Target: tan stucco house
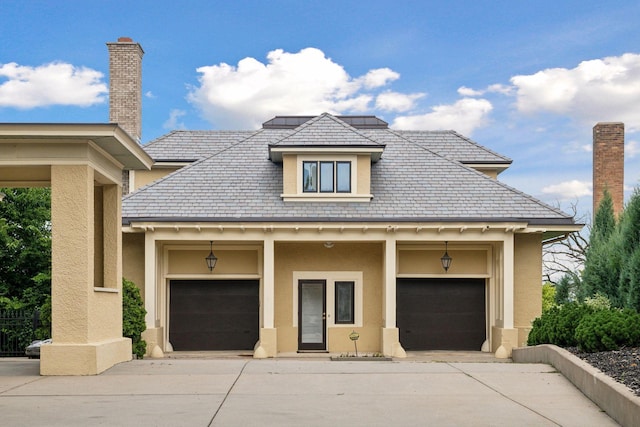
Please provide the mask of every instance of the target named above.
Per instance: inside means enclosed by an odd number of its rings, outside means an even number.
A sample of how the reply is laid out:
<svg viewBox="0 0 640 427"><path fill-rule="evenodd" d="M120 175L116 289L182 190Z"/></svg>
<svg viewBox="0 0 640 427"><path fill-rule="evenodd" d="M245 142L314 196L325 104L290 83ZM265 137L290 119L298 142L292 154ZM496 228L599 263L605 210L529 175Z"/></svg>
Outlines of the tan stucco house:
<svg viewBox="0 0 640 427"><path fill-rule="evenodd" d="M358 350L402 357L406 350L485 350L508 356L512 347L524 345L532 320L541 313L541 256L543 243L579 229L572 217L500 182L497 177L512 161L452 131L404 131L390 129L384 121L374 116L334 116L326 113L318 116L275 117L253 131L174 131L144 146L155 162L151 171L135 171L128 176L132 192L123 199L123 275L143 286L150 351L211 350L252 350L255 357L275 357L280 354L308 351L342 353L354 350L348 333L359 332ZM210 271L205 258L213 248L218 263ZM446 251L453 261L446 271L441 259Z"/></svg>

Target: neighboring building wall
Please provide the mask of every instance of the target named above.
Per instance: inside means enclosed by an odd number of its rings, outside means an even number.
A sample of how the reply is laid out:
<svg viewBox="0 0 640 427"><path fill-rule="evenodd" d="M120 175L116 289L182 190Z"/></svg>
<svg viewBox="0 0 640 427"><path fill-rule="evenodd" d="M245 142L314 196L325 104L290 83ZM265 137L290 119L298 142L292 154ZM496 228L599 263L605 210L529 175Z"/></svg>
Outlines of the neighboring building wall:
<svg viewBox="0 0 640 427"><path fill-rule="evenodd" d="M532 321L541 314L542 300L542 247L541 234L515 234L514 247L514 325L518 330L518 346L526 346L528 334L531 328Z"/></svg>
<svg viewBox="0 0 640 427"><path fill-rule="evenodd" d="M611 195L613 202L614 215L618 216L623 211L624 195L624 123L597 123L593 129L593 212L594 216L604 194L604 190L607 189Z"/></svg>
<svg viewBox="0 0 640 427"><path fill-rule="evenodd" d="M382 243L346 243L336 242L334 247L330 249L324 247L322 243L275 243L275 326L277 330L278 352L296 352L298 344L298 329L293 326L294 306L293 296L294 272L319 272L317 279L324 279L322 272L349 271L347 272L361 271L363 275L363 327L342 326L329 328L327 332L328 349L332 352L354 352L353 342L347 336L353 330L359 331L358 350L364 352L376 352L381 350L380 330L383 324L382 313L383 247Z"/></svg>

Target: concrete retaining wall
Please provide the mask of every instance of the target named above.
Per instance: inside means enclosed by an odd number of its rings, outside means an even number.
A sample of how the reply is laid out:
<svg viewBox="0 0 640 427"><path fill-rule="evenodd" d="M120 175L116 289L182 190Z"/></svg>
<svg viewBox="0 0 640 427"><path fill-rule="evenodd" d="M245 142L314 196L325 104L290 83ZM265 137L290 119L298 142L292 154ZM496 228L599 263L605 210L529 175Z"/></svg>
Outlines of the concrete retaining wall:
<svg viewBox="0 0 640 427"><path fill-rule="evenodd" d="M589 364L566 350L554 345L538 345L540 346L517 348L512 350L512 360L517 363L543 363L552 365L587 396L617 422L624 426L638 426L640 422L640 397L636 396L630 389L614 380Z"/></svg>

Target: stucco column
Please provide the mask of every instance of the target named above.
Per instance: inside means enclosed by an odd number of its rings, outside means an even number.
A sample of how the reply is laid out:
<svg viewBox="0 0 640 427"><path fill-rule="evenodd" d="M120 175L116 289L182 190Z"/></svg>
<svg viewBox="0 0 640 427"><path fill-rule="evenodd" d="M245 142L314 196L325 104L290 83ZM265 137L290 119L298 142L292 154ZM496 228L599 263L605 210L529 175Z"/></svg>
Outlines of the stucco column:
<svg viewBox="0 0 640 427"><path fill-rule="evenodd" d="M270 235L263 240L263 266L262 289L262 301L260 337L254 349L254 358L260 358L275 357L277 354L277 331L274 326L275 322L275 256L274 239Z"/></svg>
<svg viewBox="0 0 640 427"><path fill-rule="evenodd" d="M164 351L173 351L170 342L163 346L164 339L163 332L163 328L158 325L157 316L159 293L156 274L158 254L154 232L148 230L145 234L145 260L144 301L146 313L145 317L146 329L142 334L142 338L147 342L146 355L156 358L160 358L164 357Z"/></svg>
<svg viewBox="0 0 640 427"><path fill-rule="evenodd" d="M41 347L41 375L93 375L101 372L117 363L131 359L131 340L122 336L122 303L121 286L118 281L114 281L116 275L121 275L121 265L118 260L121 252L120 239L112 234L120 234L119 221L119 207L104 206L108 203L120 204L119 191L108 184L98 194L103 198L96 201L94 189L94 169L87 165L52 165L51 170L52 259L52 344ZM102 263L100 283L96 283L94 268L96 262ZM102 215L97 215L100 221L96 222L94 206L102 206ZM116 251L115 257L105 253L105 249ZM100 245L101 250L96 252L96 244ZM96 233L102 234L96 241ZM95 253L103 254L95 259Z"/></svg>
<svg viewBox="0 0 640 427"><path fill-rule="evenodd" d="M147 329L152 329L156 327L156 302L157 298L156 269L156 249L155 240L153 232L147 231L145 234L145 296L144 301L146 313L145 320Z"/></svg>
<svg viewBox="0 0 640 427"><path fill-rule="evenodd" d="M382 329L382 351L385 356L400 357L406 357L406 354L399 341L399 331L396 324L396 238L388 237L385 243L384 277L383 288L383 319L384 325Z"/></svg>
<svg viewBox="0 0 640 427"><path fill-rule="evenodd" d="M515 260L514 249L514 233L509 233L505 238L503 242L503 259L502 302L503 306L502 319L502 327L493 327L493 347L496 357L501 358L506 358L510 357L512 348L517 346L518 331L514 327L514 264Z"/></svg>
<svg viewBox="0 0 640 427"><path fill-rule="evenodd" d="M506 329L510 329L514 327L514 235L510 233L504 242L504 274L503 305L504 309L503 316L503 327Z"/></svg>

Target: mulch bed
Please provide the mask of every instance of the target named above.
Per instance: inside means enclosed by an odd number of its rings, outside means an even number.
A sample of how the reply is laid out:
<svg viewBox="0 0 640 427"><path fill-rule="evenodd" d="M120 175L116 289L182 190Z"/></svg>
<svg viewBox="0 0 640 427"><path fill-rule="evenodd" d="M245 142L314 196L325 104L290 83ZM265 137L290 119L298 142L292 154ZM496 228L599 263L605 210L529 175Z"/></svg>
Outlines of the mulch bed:
<svg viewBox="0 0 640 427"><path fill-rule="evenodd" d="M590 353L581 352L577 347L571 347L566 349L575 355L614 379L628 387L637 395L640 396L640 347L635 347L623 348L619 350Z"/></svg>

